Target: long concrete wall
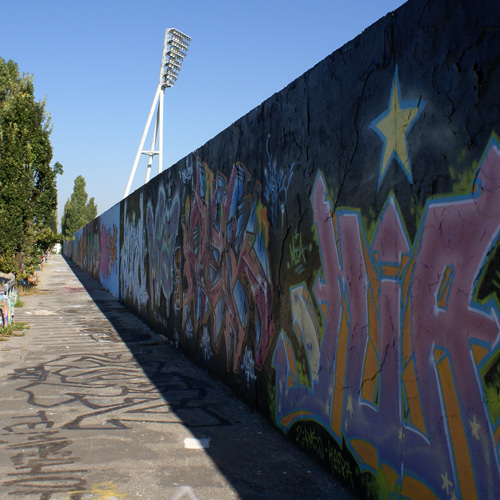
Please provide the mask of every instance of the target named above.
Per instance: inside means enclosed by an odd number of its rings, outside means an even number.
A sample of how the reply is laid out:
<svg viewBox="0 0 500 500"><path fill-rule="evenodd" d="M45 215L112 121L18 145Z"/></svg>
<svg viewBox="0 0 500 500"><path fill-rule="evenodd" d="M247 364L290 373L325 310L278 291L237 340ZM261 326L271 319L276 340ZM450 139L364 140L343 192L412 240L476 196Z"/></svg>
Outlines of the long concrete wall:
<svg viewBox="0 0 500 500"><path fill-rule="evenodd" d="M411 1L387 16L207 143L81 230L64 251L146 321L268 417L272 422L364 498L453 499L496 498L500 491L499 460L500 418L500 253L498 241L500 224L500 8L498 0ZM303 33L300 44L315 38Z"/></svg>

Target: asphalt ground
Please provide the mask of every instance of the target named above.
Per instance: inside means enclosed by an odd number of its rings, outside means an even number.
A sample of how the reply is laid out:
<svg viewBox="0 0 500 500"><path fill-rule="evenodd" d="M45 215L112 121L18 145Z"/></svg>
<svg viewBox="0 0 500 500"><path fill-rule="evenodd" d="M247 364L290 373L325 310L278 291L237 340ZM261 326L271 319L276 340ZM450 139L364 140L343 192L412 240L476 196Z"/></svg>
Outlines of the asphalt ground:
<svg viewBox="0 0 500 500"><path fill-rule="evenodd" d="M153 332L88 275L59 255L52 255L41 272L36 294L22 296L24 307L16 308L15 321L30 325L24 336L0 341L0 499L47 500L133 500L195 500L264 499L296 500L354 499L352 495L322 468L291 443L260 416L234 397L222 384L214 380Z"/></svg>

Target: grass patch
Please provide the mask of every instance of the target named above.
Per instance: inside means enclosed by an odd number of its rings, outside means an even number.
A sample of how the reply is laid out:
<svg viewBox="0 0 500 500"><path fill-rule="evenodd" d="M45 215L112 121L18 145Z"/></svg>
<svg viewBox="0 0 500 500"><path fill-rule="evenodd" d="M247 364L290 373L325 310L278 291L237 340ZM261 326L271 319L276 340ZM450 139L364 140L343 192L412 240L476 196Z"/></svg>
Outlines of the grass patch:
<svg viewBox="0 0 500 500"><path fill-rule="evenodd" d="M21 322L16 323L12 323L12 324L2 328L0 328L0 341L5 340L11 337L17 337L24 336L26 330L28 330L31 326Z"/></svg>
<svg viewBox="0 0 500 500"><path fill-rule="evenodd" d="M35 284L31 284L27 285L19 285L19 296L27 296L43 294L49 294L48 290L39 289L37 285Z"/></svg>
<svg viewBox="0 0 500 500"><path fill-rule="evenodd" d="M14 305L15 308L20 308L24 307L25 303L24 305L24 302L18 298L17 299Z"/></svg>
<svg viewBox="0 0 500 500"><path fill-rule="evenodd" d="M34 295L38 293L37 285L35 284L21 284L18 286L19 294L20 295Z"/></svg>

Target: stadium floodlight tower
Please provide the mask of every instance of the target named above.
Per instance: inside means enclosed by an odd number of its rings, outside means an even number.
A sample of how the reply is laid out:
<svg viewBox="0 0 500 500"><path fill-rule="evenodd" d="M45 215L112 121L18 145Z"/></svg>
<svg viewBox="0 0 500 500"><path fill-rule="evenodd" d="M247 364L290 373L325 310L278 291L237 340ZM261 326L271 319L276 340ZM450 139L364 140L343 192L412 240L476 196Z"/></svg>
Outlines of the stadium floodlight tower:
<svg viewBox="0 0 500 500"><path fill-rule="evenodd" d="M136 156L125 192L124 198L128 196L139 161L141 154L147 155L149 158L146 175L145 183L148 183L150 177L153 157L158 155L158 173L162 173L163 153L163 109L164 93L166 88L173 87L177 79L191 40L190 37L174 28L168 28L165 33L159 82ZM157 110L156 118L150 150L143 150L144 144L149 131L152 119L155 109ZM155 149L158 135L158 150Z"/></svg>

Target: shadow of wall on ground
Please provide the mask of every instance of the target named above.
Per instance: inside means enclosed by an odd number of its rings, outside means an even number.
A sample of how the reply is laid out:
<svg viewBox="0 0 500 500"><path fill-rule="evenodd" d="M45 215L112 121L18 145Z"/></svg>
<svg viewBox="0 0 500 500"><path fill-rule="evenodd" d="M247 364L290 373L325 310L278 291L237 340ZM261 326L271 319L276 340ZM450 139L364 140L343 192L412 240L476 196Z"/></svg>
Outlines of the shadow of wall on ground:
<svg viewBox="0 0 500 500"><path fill-rule="evenodd" d="M121 341L125 343L137 363L162 397L163 402L148 390L145 396L147 403L139 406L132 405L125 421L114 418L109 421L119 428L127 428L136 420L168 425L184 425L201 444L210 443L203 452L207 454L243 500L276 498L310 500L336 500L353 498L342 485L331 477L276 430L257 413L235 397L225 386L215 380L162 337L151 330L146 324L120 303L95 280L70 260L64 258L99 310L109 322L108 327L102 321L94 325L86 321L81 330L98 341L113 342ZM126 386L127 380L121 381L117 378L116 384Z"/></svg>

